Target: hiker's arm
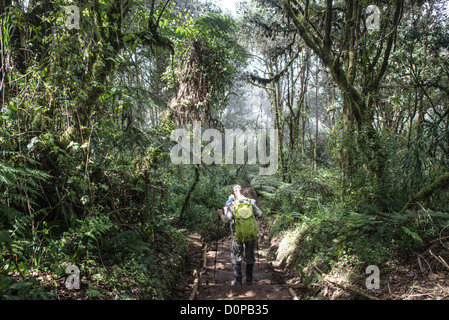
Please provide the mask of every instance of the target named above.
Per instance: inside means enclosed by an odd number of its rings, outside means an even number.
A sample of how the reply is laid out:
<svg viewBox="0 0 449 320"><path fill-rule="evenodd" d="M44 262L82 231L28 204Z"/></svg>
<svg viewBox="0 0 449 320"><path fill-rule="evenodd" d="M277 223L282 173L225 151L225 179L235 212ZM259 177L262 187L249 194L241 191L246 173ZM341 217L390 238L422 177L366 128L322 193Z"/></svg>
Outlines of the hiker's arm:
<svg viewBox="0 0 449 320"><path fill-rule="evenodd" d="M218 209L217 212L217 214L223 222L227 224L228 223L233 219L233 215L231 211L227 205L225 208L224 206L225 214L223 214L223 210L222 209Z"/></svg>
<svg viewBox="0 0 449 320"><path fill-rule="evenodd" d="M234 219L234 214L231 206L227 206L223 209L225 209L225 214L223 216L222 221L227 224L228 223Z"/></svg>
<svg viewBox="0 0 449 320"><path fill-rule="evenodd" d="M251 200L251 204L252 204L254 210L254 214L258 217L261 217L262 215L262 210L261 212L260 208L258 208L255 200Z"/></svg>

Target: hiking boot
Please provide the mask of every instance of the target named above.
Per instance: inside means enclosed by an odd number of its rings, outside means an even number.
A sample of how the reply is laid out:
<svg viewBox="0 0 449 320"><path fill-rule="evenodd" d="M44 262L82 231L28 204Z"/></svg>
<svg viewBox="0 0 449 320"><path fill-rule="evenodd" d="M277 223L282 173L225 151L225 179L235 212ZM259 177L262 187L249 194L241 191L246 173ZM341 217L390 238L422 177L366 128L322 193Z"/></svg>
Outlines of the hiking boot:
<svg viewBox="0 0 449 320"><path fill-rule="evenodd" d="M231 286L242 286L242 283L238 283L236 280L232 280L231 282Z"/></svg>
<svg viewBox="0 0 449 320"><path fill-rule="evenodd" d="M234 279L231 283L231 285L236 286L241 286L242 284L242 277L241 268L241 264L233 264L232 266L233 268L235 280Z"/></svg>
<svg viewBox="0 0 449 320"><path fill-rule="evenodd" d="M246 267L246 282L249 284L251 284L253 280L253 270L254 264L247 264Z"/></svg>

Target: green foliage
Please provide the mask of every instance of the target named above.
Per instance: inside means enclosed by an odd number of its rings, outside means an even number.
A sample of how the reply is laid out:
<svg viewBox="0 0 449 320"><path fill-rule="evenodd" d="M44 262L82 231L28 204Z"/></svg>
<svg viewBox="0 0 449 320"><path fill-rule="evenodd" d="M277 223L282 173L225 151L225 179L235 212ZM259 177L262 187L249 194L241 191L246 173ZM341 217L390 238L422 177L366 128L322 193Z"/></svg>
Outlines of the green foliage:
<svg viewBox="0 0 449 320"><path fill-rule="evenodd" d="M65 28L61 1L31 3L26 14L17 6L5 8L1 13L3 49L14 54L8 56L8 73L2 84L3 101L0 116L0 213L0 274L2 278L0 296L7 298L26 298L47 299L57 291L54 281L40 280L50 276L64 276L63 266L69 263L79 266L89 282L94 274L106 274L115 263L123 266L122 273L131 278L142 265L160 264L139 274L138 286L151 288L143 296L149 299L166 297L185 256L187 241L168 222L180 200L167 197L167 190L176 178L171 176L167 148L169 131L155 126L165 106L160 78L170 58L170 40L165 37L173 27L173 3L155 2L152 10L148 11L143 1L131 1L126 8L113 1L104 1L93 7L82 7L81 27L78 31ZM86 294L92 298L109 298L110 294L92 285ZM170 281L156 279L173 259L175 266ZM149 74L138 71L136 65L147 65ZM138 263L126 265L128 257L134 257ZM147 116L149 106L156 115ZM137 294L129 294L133 298L142 298ZM136 85L140 76L142 84Z"/></svg>
<svg viewBox="0 0 449 320"><path fill-rule="evenodd" d="M254 177L252 181L252 186L262 198L262 204L267 211L271 214L277 214L282 218L278 222L297 219L299 215L312 211L315 211L317 207L324 203L331 202L334 198L334 194L330 185L333 179L332 175L323 171L317 175L311 176L309 170L305 170L296 172L294 183L282 183L275 177Z"/></svg>
<svg viewBox="0 0 449 320"><path fill-rule="evenodd" d="M186 217L184 221L180 221L181 224L193 232L198 233L205 242L216 239L217 209L222 208L226 202L231 192L231 186L239 182L234 179L233 173L225 168L217 166L201 167L199 172L201 172L198 184L193 192L186 210ZM173 188L170 193L174 195L181 194L182 196L178 198L173 198L170 200L177 201L178 204L175 210L179 213L179 203L182 203L189 188L190 184L183 183L188 180L181 174L181 180L174 182L172 186ZM223 236L228 234L228 230L222 228L221 231Z"/></svg>
<svg viewBox="0 0 449 320"><path fill-rule="evenodd" d="M155 235L154 239L147 239L134 230L119 234L108 240L106 246L106 259L112 259L106 271L100 265L90 270L93 277L85 294L91 298L133 299L158 300L167 299L171 293L171 289L176 283L177 275L183 270L188 250L189 240L181 234L184 230L178 230L166 224L163 229ZM119 250L124 246L125 250Z"/></svg>
<svg viewBox="0 0 449 320"><path fill-rule="evenodd" d="M377 92L372 115L361 115L376 124L375 138L363 126L352 132L339 107L329 105L339 116L337 125L317 137L318 167L314 170L312 139L304 142L305 152L297 150L286 139L281 147L284 154L285 184L276 176L258 176L256 167L200 166L198 182L192 167L174 166L170 163L170 134L176 122L167 105L173 99L197 95L193 110L223 111L237 77L246 65L248 54L237 40L240 25L233 18L210 12L195 17L178 11L172 2L136 0L124 3L110 0L97 2L95 6L81 4L82 20L80 30L70 30L64 25L66 1L30 1L26 13L16 1L1 12L3 70L1 84L0 138L0 297L6 299L54 299L63 288L64 266L75 263L82 270L83 299L164 299L168 297L189 252L185 230L198 233L204 241L216 240L216 210L224 205L234 183L254 187L273 236L294 230L296 247L291 262L307 282L316 281L316 268L329 273L338 263L351 263L359 268L367 264L382 264L394 257L425 249L436 238L445 237L448 229L448 196L441 188L418 203L413 203L403 215L397 213L416 192L430 185L449 168L447 156L447 63L441 50L447 43L447 27L437 19L427 23L408 17L407 27L397 35L399 47L392 54L390 66L385 75L385 90ZM295 36L295 46L284 47L290 41L282 12L266 3L252 2L247 14L251 19L270 22L255 33L260 39L250 39L262 51L285 52L302 48L301 40ZM359 43L362 61L377 54L374 46L365 46L376 39L375 33L363 35ZM310 108L307 104L295 123L295 135L309 134L311 129L298 127L301 120L308 121ZM354 86L363 88L364 75L359 68ZM302 53L289 69L301 68ZM313 15L322 9L311 3ZM247 124L252 121L238 119L234 124ZM185 203L184 220L178 214ZM287 128L288 111L281 125ZM220 228L222 236L229 234L227 229Z"/></svg>
<svg viewBox="0 0 449 320"><path fill-rule="evenodd" d="M6 277L0 276L0 300L20 300L53 299L57 298L54 290L49 291L44 287L40 286L38 282L35 278L30 278L30 281L16 281L11 277Z"/></svg>
<svg viewBox="0 0 449 320"><path fill-rule="evenodd" d="M265 217L270 224L270 236L292 237L289 249L279 250L278 256L300 275L302 281L307 284L321 282L321 275L340 273L346 270L348 281L364 273L364 268L369 265L386 266L400 258L407 260L415 258L415 252L422 252L434 239L442 237L445 233L449 219L448 213L429 209L416 211L412 210L402 214L382 210L380 205L367 202L367 197L349 194L342 197L335 197L339 194L338 189L338 174L322 171L321 176L326 177L327 185L317 181L297 181L291 184L282 183L274 177L254 179L254 186L258 192L260 200L264 207ZM309 177L307 172L298 173L298 177ZM287 251L288 257L282 255Z"/></svg>
<svg viewBox="0 0 449 320"><path fill-rule="evenodd" d="M239 70L243 68L246 58L246 53L236 40L236 33L237 25L233 18L210 12L194 19L187 16L176 29L175 38L175 64L170 65L163 78L167 83L166 89L174 89L178 91L175 102L178 112L186 112L188 120L198 120L198 110L202 110L206 119L210 119L210 112L223 109L228 99L228 93ZM179 116L175 113L175 117Z"/></svg>
<svg viewBox="0 0 449 320"><path fill-rule="evenodd" d="M49 180L51 176L44 172L38 169L34 169L30 167L39 164L35 161L25 157L21 154L17 152L11 152L3 151L0 156L0 190L1 194L0 203L0 207L5 214L2 218L10 221L15 217L19 216L20 211L29 211L31 205L33 207L41 196L41 184Z"/></svg>

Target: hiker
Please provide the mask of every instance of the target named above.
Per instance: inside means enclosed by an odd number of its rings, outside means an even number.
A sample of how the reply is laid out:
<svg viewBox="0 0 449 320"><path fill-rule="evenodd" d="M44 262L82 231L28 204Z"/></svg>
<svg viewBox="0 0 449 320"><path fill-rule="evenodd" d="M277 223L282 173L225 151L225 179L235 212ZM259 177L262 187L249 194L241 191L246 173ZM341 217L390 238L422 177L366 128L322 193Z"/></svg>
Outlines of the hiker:
<svg viewBox="0 0 449 320"><path fill-rule="evenodd" d="M230 246L231 256L231 260L235 278L231 284L234 285L242 285L242 281L241 262L246 261L246 281L248 284L252 283L253 277L253 269L255 261L254 254L257 238L257 223L254 216L261 217L262 213L256 204L255 200L244 197L241 192L241 187L235 184L232 188L232 195L228 200L224 208L224 215L222 209L218 209L217 214L224 223L229 223L231 227L231 242Z"/></svg>

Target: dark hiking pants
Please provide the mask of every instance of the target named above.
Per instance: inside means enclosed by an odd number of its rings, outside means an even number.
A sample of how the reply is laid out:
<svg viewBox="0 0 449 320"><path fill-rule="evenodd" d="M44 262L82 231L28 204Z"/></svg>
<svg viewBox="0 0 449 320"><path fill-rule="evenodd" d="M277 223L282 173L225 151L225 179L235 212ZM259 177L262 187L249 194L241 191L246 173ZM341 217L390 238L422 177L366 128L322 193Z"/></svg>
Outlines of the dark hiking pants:
<svg viewBox="0 0 449 320"><path fill-rule="evenodd" d="M255 257L254 253L256 244L256 240L239 244L237 240L233 237L231 237L230 252L231 250L231 260L232 264L240 264L244 261L248 264L254 264L255 262Z"/></svg>

